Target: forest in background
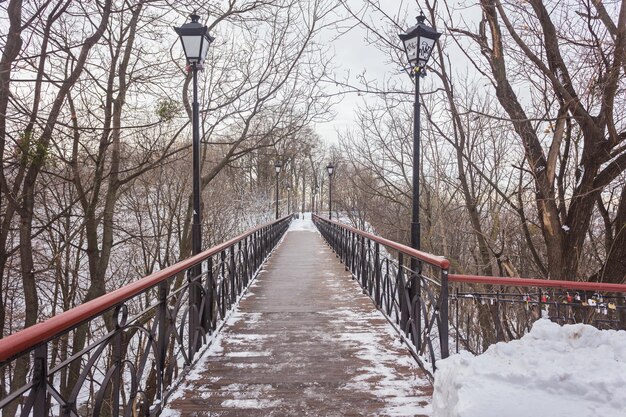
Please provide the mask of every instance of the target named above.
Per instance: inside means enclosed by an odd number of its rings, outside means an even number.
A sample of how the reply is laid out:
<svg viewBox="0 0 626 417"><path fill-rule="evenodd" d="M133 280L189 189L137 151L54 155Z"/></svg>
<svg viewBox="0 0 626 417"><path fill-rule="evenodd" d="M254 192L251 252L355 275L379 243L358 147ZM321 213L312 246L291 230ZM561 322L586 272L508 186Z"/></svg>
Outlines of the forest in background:
<svg viewBox="0 0 626 417"><path fill-rule="evenodd" d="M405 58L396 35L407 28L421 5L430 23L444 33L432 58L422 88L422 129L421 200L423 249L449 258L457 272L624 283L626 276L626 140L625 105L626 2L573 1L561 2L481 0L477 5L403 1L390 14L379 1L251 0L197 3L161 1L8 1L1 3L0 120L0 223L0 334L6 335L181 260L190 254L191 182L190 76L172 26L180 26L195 9L215 37L201 78L203 247L211 246L273 216L276 158L286 164L280 180L282 212L286 214L287 185L291 186L291 211L312 209L315 188L320 209L327 207L327 162L336 162L333 204L357 225L370 225L382 236L408 244L411 205L412 81L405 73L375 80L364 74L343 78L335 73L335 56L325 33L338 37L357 26L366 32L366 43L384 54L391 69L399 68ZM362 94L355 128L340 132L340 144L330 149L315 132L315 124L332 119L332 107L346 94ZM454 67L462 59L470 65Z"/></svg>

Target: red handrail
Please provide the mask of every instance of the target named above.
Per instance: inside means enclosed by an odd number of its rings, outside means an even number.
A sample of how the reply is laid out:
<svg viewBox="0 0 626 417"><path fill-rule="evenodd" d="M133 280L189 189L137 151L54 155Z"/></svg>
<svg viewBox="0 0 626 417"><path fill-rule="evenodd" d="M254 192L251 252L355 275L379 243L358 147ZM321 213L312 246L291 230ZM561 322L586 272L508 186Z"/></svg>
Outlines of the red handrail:
<svg viewBox="0 0 626 417"><path fill-rule="evenodd" d="M357 234L379 243L387 247L391 248L411 257L416 258L442 269L449 269L450 263L448 259L425 252L417 250L407 246L372 234L334 220L327 219L314 214L314 216L323 221L331 223L339 226Z"/></svg>
<svg viewBox="0 0 626 417"><path fill-rule="evenodd" d="M457 274L449 274L448 278L449 282L459 282L479 284L486 284L508 286L555 288L574 290L616 292L622 292L626 293L626 284L621 284L571 281L539 279L535 278L509 278L485 276ZM449 269L450 264L448 259L417 250L390 240L380 237L334 220L319 216L314 214L315 217L323 221L334 224L386 246L399 251L405 254L422 260L443 269Z"/></svg>
<svg viewBox="0 0 626 417"><path fill-rule="evenodd" d="M549 288L556 288L574 290L594 291L617 292L626 292L626 284L601 283L593 282L584 282L557 280L553 280L530 278L511 278L495 277L474 275L450 274L448 278L450 282L457 282L479 284L486 284L508 286L538 287Z"/></svg>
<svg viewBox="0 0 626 417"><path fill-rule="evenodd" d="M152 287L177 274L190 268L204 259L220 252L265 227L281 222L290 216L286 216L278 220L256 227L230 240L184 260L116 290L90 301L82 304L62 313L4 338L0 340L0 363L5 361L42 343L49 340L55 336L71 329L83 322L99 315L119 304L139 294L146 289Z"/></svg>

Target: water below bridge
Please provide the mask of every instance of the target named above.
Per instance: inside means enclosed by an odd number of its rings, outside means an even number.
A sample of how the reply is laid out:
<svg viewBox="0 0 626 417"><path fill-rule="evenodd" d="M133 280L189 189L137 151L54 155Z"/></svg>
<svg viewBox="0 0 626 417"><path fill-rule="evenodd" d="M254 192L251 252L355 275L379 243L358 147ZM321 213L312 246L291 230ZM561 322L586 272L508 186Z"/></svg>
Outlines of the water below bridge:
<svg viewBox="0 0 626 417"><path fill-rule="evenodd" d="M416 416L429 415L432 387L393 329L344 268L308 219L293 221L290 229L215 340L174 395L162 416Z"/></svg>

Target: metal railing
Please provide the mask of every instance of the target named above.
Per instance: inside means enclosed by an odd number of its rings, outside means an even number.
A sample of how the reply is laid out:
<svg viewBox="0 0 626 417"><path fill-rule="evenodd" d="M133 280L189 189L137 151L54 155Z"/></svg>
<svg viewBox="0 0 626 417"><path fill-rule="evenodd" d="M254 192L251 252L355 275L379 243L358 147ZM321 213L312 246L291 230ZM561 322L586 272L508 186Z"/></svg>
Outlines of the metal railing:
<svg viewBox="0 0 626 417"><path fill-rule="evenodd" d="M567 281L521 278L509 278L454 274L450 274L450 331L457 352L462 349L475 353L481 353L493 343L517 339L529 331L533 322L540 318L547 318L560 324L587 323L601 329L626 329L626 285L605 283Z"/></svg>
<svg viewBox="0 0 626 417"><path fill-rule="evenodd" d="M209 344L212 334L218 329L290 225L291 215L271 223L258 227L222 244L124 287L0 340L0 414L5 417L17 415L41 417L54 416L154 416L159 414L163 404L198 356L198 352Z"/></svg>
<svg viewBox="0 0 626 417"><path fill-rule="evenodd" d="M313 220L322 235L361 286L364 292L370 296L375 304L402 336L413 355L422 367L432 375L435 369L435 360L449 356L448 313L448 277L449 263L447 259L429 254L332 220L313 215ZM409 267L412 258L417 260L421 271L412 271Z"/></svg>
<svg viewBox="0 0 626 417"><path fill-rule="evenodd" d="M444 258L425 253L338 222L313 215L314 222L325 239L375 304L400 333L420 365L432 376L436 368L435 361L449 356L450 342L458 353L461 348L479 354L493 343L519 338L529 331L534 321L542 317L560 323L588 323L600 328L626 329L626 285L599 283L449 274L449 261ZM411 258L418 260L418 271L412 271L409 267Z"/></svg>

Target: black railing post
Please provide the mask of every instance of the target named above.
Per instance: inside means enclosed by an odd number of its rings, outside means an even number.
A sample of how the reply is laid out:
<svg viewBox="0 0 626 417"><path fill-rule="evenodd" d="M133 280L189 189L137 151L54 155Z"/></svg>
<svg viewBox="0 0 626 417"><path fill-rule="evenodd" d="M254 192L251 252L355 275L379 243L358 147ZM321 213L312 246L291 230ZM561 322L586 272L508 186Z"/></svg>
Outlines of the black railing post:
<svg viewBox="0 0 626 417"><path fill-rule="evenodd" d="M380 300L381 294L381 276L380 253L380 245L377 241L375 244L375 258L374 262L375 278L375 302L377 307L382 308L381 298Z"/></svg>
<svg viewBox="0 0 626 417"><path fill-rule="evenodd" d="M354 275L355 271L356 273L356 239L357 241L356 233L352 233L352 251L351 249L352 254L350 262L350 269Z"/></svg>
<svg viewBox="0 0 626 417"><path fill-rule="evenodd" d="M254 240L253 244L254 250L253 256L254 260L254 270L258 269L259 265L259 261L261 248L259 236L260 230L259 232L258 230L254 232Z"/></svg>
<svg viewBox="0 0 626 417"><path fill-rule="evenodd" d="M240 241L238 244L231 247L230 260L231 268L231 280L233 287L233 303L236 301L237 297L241 290L240 281L240 268L238 268L236 261L237 258L235 254L235 250L236 246L239 252L241 248Z"/></svg>
<svg viewBox="0 0 626 417"><path fill-rule="evenodd" d="M341 227L338 230L338 237L339 235L338 242L338 253L340 261L343 262L344 260L344 249L343 245L344 237L344 231Z"/></svg>
<svg viewBox="0 0 626 417"><path fill-rule="evenodd" d="M347 230L343 230L342 239L342 247L343 261L344 265L347 265L348 261L349 252L349 248L348 243L349 233Z"/></svg>
<svg viewBox="0 0 626 417"><path fill-rule="evenodd" d="M456 353L459 353L459 331L461 324L460 326L459 319L460 321L459 312L459 291L458 286L455 291L456 292L455 297L455 324L456 322L455 331Z"/></svg>
<svg viewBox="0 0 626 417"><path fill-rule="evenodd" d="M366 254L367 252L366 263L366 269L365 282L364 291L368 291L366 292L371 295L372 293L372 288L371 265L371 240L367 238L367 247Z"/></svg>
<svg viewBox="0 0 626 417"><path fill-rule="evenodd" d="M34 352L33 385L32 389L35 395L33 407L34 416L48 416L47 386L48 370L48 350L47 343L44 343L36 348Z"/></svg>
<svg viewBox="0 0 626 417"><path fill-rule="evenodd" d="M243 253L241 253L242 260L243 264L242 263L243 271L242 276L244 277L243 286L247 287L251 279L251 269L249 263L250 259L249 254L249 248L248 241L249 237L244 238L244 244Z"/></svg>
<svg viewBox="0 0 626 417"><path fill-rule="evenodd" d="M195 312L197 307L196 300L196 293L197 293L193 277L194 273L196 269L196 266L193 267L187 270L187 279L189 299L188 312L188 357L190 362L193 358L195 353L195 347L193 341L196 328L197 324L197 315Z"/></svg>
<svg viewBox="0 0 626 417"><path fill-rule="evenodd" d="M502 332L501 333L500 318L501 314L500 309L500 292L498 289L496 292L495 309L496 311L494 323L496 330L496 338L497 342L500 342L504 340Z"/></svg>
<svg viewBox="0 0 626 417"><path fill-rule="evenodd" d="M365 237L361 237L361 286L362 286L364 290L366 286L366 260L367 254L365 250Z"/></svg>
<svg viewBox="0 0 626 417"><path fill-rule="evenodd" d="M404 255L400 251L398 261L398 270L397 285L398 299L400 307L400 326L403 332L407 333L407 324L410 316L409 311L409 307L406 301L406 296L405 292L407 291L406 284L404 277Z"/></svg>
<svg viewBox="0 0 626 417"><path fill-rule="evenodd" d="M444 359L449 356L449 306L448 302L449 298L448 277L449 271L446 269L441 269L441 287L439 304L440 314L440 325L439 330L441 354L441 358Z"/></svg>
<svg viewBox="0 0 626 417"><path fill-rule="evenodd" d="M165 369L168 333L167 302L168 284L165 280L158 284L158 295L159 303L157 315L158 324L157 345L158 350L156 355L157 365L157 397L162 403L164 391L164 388L169 385L165 379Z"/></svg>
<svg viewBox="0 0 626 417"><path fill-rule="evenodd" d="M126 323L119 323L119 316L116 325L116 330L113 339L113 350L112 361L115 368L112 377L112 385L111 394L112 398L111 407L111 415L114 417L119 417L120 399L120 392L122 384L122 374L121 370L122 364L122 338L123 336L122 327Z"/></svg>
<svg viewBox="0 0 626 417"><path fill-rule="evenodd" d="M205 323L204 327L207 334L211 334L214 329L213 325L213 321L214 303L215 303L214 296L215 287L214 283L213 264L213 258L211 255L207 260L207 276L206 289L205 298L206 296L205 305Z"/></svg>
<svg viewBox="0 0 626 417"><path fill-rule="evenodd" d="M227 288L227 279L225 269L225 250L220 251L220 261L221 293L221 317L225 317L227 308L227 304L228 300L226 288Z"/></svg>
<svg viewBox="0 0 626 417"><path fill-rule="evenodd" d="M263 229L259 230L255 233L255 244L256 248L255 253L255 270L259 268L261 263L261 257L263 245L263 237L262 230Z"/></svg>

